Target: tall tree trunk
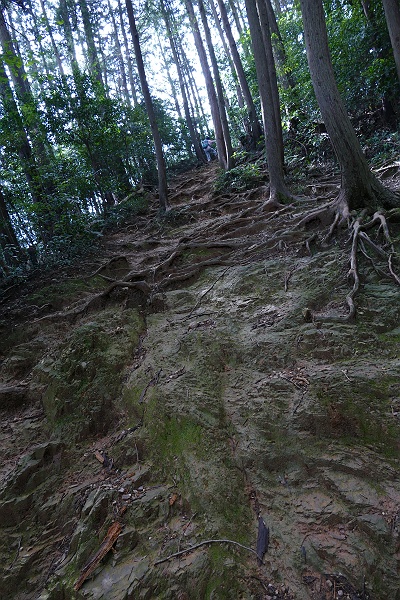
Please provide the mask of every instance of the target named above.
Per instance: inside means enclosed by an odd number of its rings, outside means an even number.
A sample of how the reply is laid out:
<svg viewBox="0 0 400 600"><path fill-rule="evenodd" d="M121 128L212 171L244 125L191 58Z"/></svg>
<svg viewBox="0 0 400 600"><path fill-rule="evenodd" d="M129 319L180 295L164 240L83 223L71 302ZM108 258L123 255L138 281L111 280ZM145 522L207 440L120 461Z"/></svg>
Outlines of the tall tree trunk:
<svg viewBox="0 0 400 600"><path fill-rule="evenodd" d="M272 39L274 54L279 70L279 77L282 84L286 89L294 88L295 84L293 73L287 69L287 60L286 53L282 38L277 21L274 10L272 6L271 0L265 0L265 2Z"/></svg>
<svg viewBox="0 0 400 600"><path fill-rule="evenodd" d="M130 99L128 88L126 72L122 52L121 44L120 44L117 26L113 10L110 0L108 0L108 7L113 27L113 37L116 49L119 67L119 71L122 83L122 89L123 95L127 104L129 105L131 104Z"/></svg>
<svg viewBox="0 0 400 600"><path fill-rule="evenodd" d="M36 14L31 0L27 0L27 5L29 13L31 16L33 24L33 29L34 37L37 42L39 46L39 52L41 60L46 76L47 80L50 81L50 75L51 69L48 63L48 58L44 49L42 42L42 37L39 26ZM24 40L27 45L27 50L28 54L32 56L34 55L30 47L30 43L28 37L24 36ZM35 61L34 67L36 72L34 72L34 77L37 78L37 66L38 61ZM19 18L19 30L23 32L23 26L21 21ZM13 29L15 29L11 21L11 14L9 10L9 15L10 23ZM17 13L17 17L20 17L20 13Z"/></svg>
<svg viewBox="0 0 400 600"><path fill-rule="evenodd" d="M387 25L389 32L392 47L399 81L400 81L400 8L398 0L382 0L384 8Z"/></svg>
<svg viewBox="0 0 400 600"><path fill-rule="evenodd" d="M147 112L153 137L155 149L158 174L158 186L160 207L164 213L168 207L168 194L167 183L166 166L162 148L162 143L156 120L154 108L147 81L140 44L131 0L125 0L133 43L138 71Z"/></svg>
<svg viewBox="0 0 400 600"><path fill-rule="evenodd" d="M187 91L188 99L192 107L192 115L196 116L196 117L202 138L206 135L205 128L208 129L207 120L203 106L203 104L196 81L193 75L193 70L182 44L179 38L175 38L176 44L179 45L179 51L178 53Z"/></svg>
<svg viewBox="0 0 400 600"><path fill-rule="evenodd" d="M0 97L6 119L10 124L10 132L8 142L10 146L17 154L20 160L21 168L25 176L28 188L33 202L36 207L34 222L36 230L43 241L48 241L52 236L56 216L51 205L51 194L54 190L51 178L49 182L44 182L41 173L41 168L47 174L50 168L46 169L42 159L37 162L31 144L32 137L28 135L11 87L3 62L0 59Z"/></svg>
<svg viewBox="0 0 400 600"><path fill-rule="evenodd" d="M238 79L240 84L247 109L254 143L256 144L261 136L262 132L258 119L256 110L250 90L239 53L233 35L225 5L223 0L218 0L218 4L224 29L227 37L231 53Z"/></svg>
<svg viewBox="0 0 400 600"><path fill-rule="evenodd" d="M176 113L178 114L178 118L182 120L183 118L181 109L180 104L178 98L176 82L174 80L171 73L171 58L167 56L167 48L163 44L157 31L156 33L158 45L161 51L163 65L171 91L171 96L174 101Z"/></svg>
<svg viewBox="0 0 400 600"><path fill-rule="evenodd" d="M46 8L44 2L44 0L40 0L40 4L42 12L42 17L44 21L47 33L49 36L54 54L61 77L64 79L65 75L63 66L60 54L56 43L54 38L53 31L50 24L47 14Z"/></svg>
<svg viewBox="0 0 400 600"><path fill-rule="evenodd" d="M179 119L183 120L181 108L178 99L176 88L176 84L173 79L171 73L170 69L170 65L168 64L166 56L163 51L163 64L171 91L171 95L174 101L175 109ZM161 48L161 41L160 46Z"/></svg>
<svg viewBox="0 0 400 600"><path fill-rule="evenodd" d="M14 98L12 90L3 62L0 59L0 97L4 113L10 121L12 133L10 131L9 143L16 150L21 162L21 166L26 178L28 186L31 192L34 203L40 202L35 187L35 180L36 178L34 161L32 155L32 149L20 115L19 110Z"/></svg>
<svg viewBox="0 0 400 600"><path fill-rule="evenodd" d="M389 57L389 53L382 48L379 35L380 25L377 20L373 5L367 0L361 0L361 3L365 17L371 30L372 38L370 49L370 51L376 58L385 60ZM394 108L392 100L387 90L383 90L382 95L382 101L383 117L387 125L393 126L396 120L396 112ZM394 22L392 27L396 28L396 23ZM396 64L396 70L397 68L397 62Z"/></svg>
<svg viewBox="0 0 400 600"><path fill-rule="evenodd" d="M239 82L237 76L231 52L227 42L226 35L220 21L214 1L215 0L209 0L209 4L211 8L214 20L215 25L217 28L224 50L226 57L228 61L232 77L235 82L236 92L239 107L243 108L245 104L241 87Z"/></svg>
<svg viewBox="0 0 400 600"><path fill-rule="evenodd" d="M63 31L68 55L71 64L72 72L75 73L79 71L77 56L71 23L70 16L66 0L60 0L59 9L61 20L61 27Z"/></svg>
<svg viewBox="0 0 400 600"><path fill-rule="evenodd" d="M197 0L198 5L205 35L212 67L217 95L219 113L223 131L225 145L226 165L227 171L233 167L233 152L229 127L226 109L226 97L223 88L218 65L215 53L209 26L203 0Z"/></svg>
<svg viewBox="0 0 400 600"><path fill-rule="evenodd" d="M264 26L266 31L262 32L256 0L246 0L246 7L251 35L262 109L266 143L266 152L270 182L270 202L283 201L291 196L284 182L283 147L283 141L282 128L279 110L279 100L275 70L273 60L272 47L268 22Z"/></svg>
<svg viewBox="0 0 400 600"><path fill-rule="evenodd" d="M118 0L118 10L120 22L121 31L123 38L124 45L127 65L128 65L128 74L131 91L134 107L138 104L137 92L134 77L133 75L134 71L133 66L129 50L129 46L124 23L123 14L122 8L120 0Z"/></svg>
<svg viewBox="0 0 400 600"><path fill-rule="evenodd" d="M34 143L41 146L39 151L45 155L44 142L42 138L42 127L28 78L21 58L15 48L14 43L10 35L3 11L0 11L0 41L3 52L3 59L9 68L10 73L16 95L21 106L29 106L29 115L30 135L34 134Z"/></svg>
<svg viewBox="0 0 400 600"><path fill-rule="evenodd" d="M201 162L205 162L205 157L201 147L198 135L195 130L193 123L192 117L190 113L188 99L183 75L181 62L178 55L175 43L175 39L172 32L169 16L163 0L161 0L160 4L164 19L172 53L173 59L175 63L178 75L179 82L183 105L186 122L197 159Z"/></svg>
<svg viewBox="0 0 400 600"><path fill-rule="evenodd" d="M52 233L56 215L52 213L51 204L52 197L56 192L56 187L53 177L53 172L51 161L54 157L52 148L48 141L45 129L41 121L35 100L23 64L15 50L4 16L3 11L0 11L0 41L3 52L3 59L8 66L15 94L19 107L13 98L13 94L3 64L2 68L5 78L2 82L2 86L10 106L13 102L16 118L21 125L18 129L18 136L21 135L21 142L18 149L20 156L24 155L24 161L29 157L30 166L26 172L32 190L32 181L36 189L35 195L40 197L46 217L43 221L42 231L44 236L46 228L49 237ZM33 157L35 166L32 164Z"/></svg>
<svg viewBox="0 0 400 600"><path fill-rule="evenodd" d="M10 262L13 263L17 262L13 258L13 254L21 254L21 248L13 227L2 190L0 188L0 245L3 251L6 264Z"/></svg>
<svg viewBox="0 0 400 600"><path fill-rule="evenodd" d="M93 28L88 7L87 0L78 0L81 12L82 20L84 29L88 55L90 73L97 79L104 90L105 90L105 86L101 67L95 43Z"/></svg>
<svg viewBox="0 0 400 600"><path fill-rule="evenodd" d="M330 56L324 12L322 0L300 0L303 20L307 57L313 85L315 93L327 131L329 135L342 171L342 183L339 198L342 204L344 215L350 210L364 208L377 208L381 203L394 207L398 203L393 195L387 191L371 172L344 106L337 86Z"/></svg>
<svg viewBox="0 0 400 600"><path fill-rule="evenodd" d="M277 81L277 77L272 45L271 29L267 11L266 0L256 0L257 7L261 29L262 36L266 55L266 64L269 76L271 91L271 101L273 104L275 116L275 122L277 125L278 135L282 138L280 141L280 145L282 156L282 165L284 161L283 148L283 137L281 123L280 102Z"/></svg>
<svg viewBox="0 0 400 600"><path fill-rule="evenodd" d="M204 45L201 36L197 20L193 9L192 0L185 0L185 4L189 17L196 47L205 80L207 93L209 101L213 123L218 154L218 158L222 168L228 169L228 157L226 153L226 149L224 136L219 109L217 96L208 62Z"/></svg>
<svg viewBox="0 0 400 600"><path fill-rule="evenodd" d="M240 36L241 36L243 32L243 28L244 28L242 24L243 22L243 16L242 19L242 23L240 20L239 14L239 10L236 5L235 0L227 0L229 1L229 5L231 9L232 13L235 23L236 28Z"/></svg>

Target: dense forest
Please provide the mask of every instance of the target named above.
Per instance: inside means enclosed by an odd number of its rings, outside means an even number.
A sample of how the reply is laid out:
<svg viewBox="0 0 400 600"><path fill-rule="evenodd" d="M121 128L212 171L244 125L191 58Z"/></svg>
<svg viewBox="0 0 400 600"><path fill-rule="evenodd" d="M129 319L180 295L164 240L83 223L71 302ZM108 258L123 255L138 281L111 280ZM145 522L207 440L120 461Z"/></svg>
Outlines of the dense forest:
<svg viewBox="0 0 400 600"><path fill-rule="evenodd" d="M156 0L139 1L103 0L2 0L1 5L0 141L1 153L0 192L0 266L3 285L23 279L39 268L68 263L90 250L105 230L146 211L148 189L158 189L160 216L168 211L168 180L177 172L207 162L200 140L209 135L215 142L221 171L244 178L254 176L258 164L247 156L266 156L269 176L268 206L293 201L292 183L300 192L308 169L328 163L341 172L342 183L338 198L326 208L335 224L348 217L351 210L366 209L373 212L381 207L394 211L400 202L394 193L384 188L370 169L397 155L399 147L400 8L396 0Z"/></svg>

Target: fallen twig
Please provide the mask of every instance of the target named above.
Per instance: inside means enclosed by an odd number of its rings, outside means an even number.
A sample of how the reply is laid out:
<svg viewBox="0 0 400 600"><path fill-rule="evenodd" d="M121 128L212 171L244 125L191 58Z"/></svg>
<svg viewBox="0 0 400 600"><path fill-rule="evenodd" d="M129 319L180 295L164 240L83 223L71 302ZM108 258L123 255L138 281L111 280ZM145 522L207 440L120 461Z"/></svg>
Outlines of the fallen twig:
<svg viewBox="0 0 400 600"><path fill-rule="evenodd" d="M214 282L200 297L196 304L191 310L188 316L189 318L193 313L200 305L203 299L214 287L217 283L225 274L229 269L230 268L229 266L224 269L222 273Z"/></svg>
<svg viewBox="0 0 400 600"><path fill-rule="evenodd" d="M160 369L157 373L148 383L141 393L139 400L139 403L143 403L147 392L149 388L150 387L156 385L158 382L162 369Z"/></svg>
<svg viewBox="0 0 400 600"><path fill-rule="evenodd" d="M285 271L284 280L284 289L286 293L288 290L288 285L291 278L295 269L296 268L292 268L288 273L286 272Z"/></svg>
<svg viewBox="0 0 400 600"><path fill-rule="evenodd" d="M262 565L262 558L258 555L256 551L238 542L232 540L226 539L212 539L203 541L188 548L175 553L161 559L155 561L154 565L160 564L168 561L174 558L193 551L196 549L205 545L216 543L223 543L232 544L240 547L254 554L261 563Z"/></svg>

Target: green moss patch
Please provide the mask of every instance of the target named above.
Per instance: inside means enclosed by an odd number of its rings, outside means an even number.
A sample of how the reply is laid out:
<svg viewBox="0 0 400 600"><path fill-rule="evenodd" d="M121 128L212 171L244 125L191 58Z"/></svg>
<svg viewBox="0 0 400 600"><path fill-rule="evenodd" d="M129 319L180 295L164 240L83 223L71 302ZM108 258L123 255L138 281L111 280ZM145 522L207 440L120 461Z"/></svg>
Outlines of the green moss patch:
<svg viewBox="0 0 400 600"><path fill-rule="evenodd" d="M143 327L142 319L136 311L103 311L100 318L86 323L74 329L69 337L59 349L58 357L54 360L50 358L36 366L36 374L41 382L48 384L43 399L43 403L51 428L70 434L73 439L106 431L117 416L119 398L125 370L137 346L140 333Z"/></svg>

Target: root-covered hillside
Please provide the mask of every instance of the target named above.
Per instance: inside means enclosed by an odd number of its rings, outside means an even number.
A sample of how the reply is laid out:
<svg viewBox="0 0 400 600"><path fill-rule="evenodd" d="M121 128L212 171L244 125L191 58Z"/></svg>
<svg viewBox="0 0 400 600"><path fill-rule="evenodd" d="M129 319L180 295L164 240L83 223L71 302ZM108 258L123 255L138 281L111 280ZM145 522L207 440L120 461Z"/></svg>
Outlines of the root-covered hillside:
<svg viewBox="0 0 400 600"><path fill-rule="evenodd" d="M105 237L98 252L70 271L51 272L5 292L2 301L1 371L2 453L0 508L2 534L0 548L2 571L0 597L22 600L245 599L384 599L400 597L399 452L400 414L400 357L399 218L395 211L372 217L351 214L347 223L327 221L321 207L336 197L339 179L314 171L307 181L307 194L282 207L267 204L268 190L261 180L242 186L228 179L214 190L219 167L214 163L179 176L170 183L171 210L161 219L155 200L147 215ZM379 173L396 192L398 172L393 166Z"/></svg>

